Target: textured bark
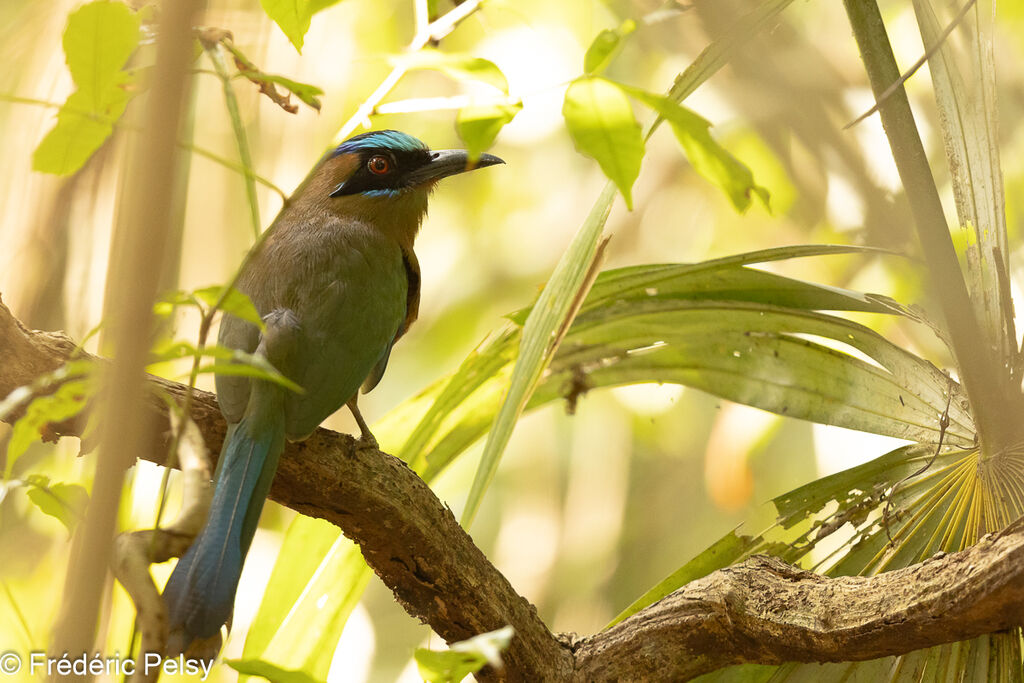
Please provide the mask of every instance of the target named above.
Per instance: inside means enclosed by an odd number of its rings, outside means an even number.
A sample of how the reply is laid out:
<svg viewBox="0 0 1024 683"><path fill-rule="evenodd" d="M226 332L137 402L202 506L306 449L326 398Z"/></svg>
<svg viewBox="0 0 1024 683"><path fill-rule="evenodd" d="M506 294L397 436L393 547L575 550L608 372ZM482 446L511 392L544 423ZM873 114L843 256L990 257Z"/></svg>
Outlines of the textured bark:
<svg viewBox="0 0 1024 683"><path fill-rule="evenodd" d="M360 545L365 559L410 613L428 624L449 643L512 624L517 634L505 656L505 672L490 672L490 679L529 680L566 680L572 673L571 653L549 631L526 598L521 597L476 546L448 508L441 503L425 483L401 461L380 451L356 448L355 438L321 428L303 443L288 443L271 490L271 499L310 516L322 518L340 527L346 535ZM65 335L27 331L0 302L0 397L59 366L75 346ZM138 456L163 465L171 432L164 403L155 394L162 391L180 402L187 390L184 385L153 377L150 405L156 427L150 435L150 446ZM211 453L219 453L226 431L214 394L196 390L191 413ZM81 424L73 421L48 427L48 434L80 436Z"/></svg>
<svg viewBox="0 0 1024 683"><path fill-rule="evenodd" d="M360 545L367 561L407 609L451 643L510 623L516 630L502 671L481 671L480 680L548 681L683 680L729 665L741 663L822 662L862 660L897 654L1002 630L1024 623L1024 528L1019 524L960 553L937 556L917 565L872 577L826 578L762 556L701 578L608 630L578 641L552 635L531 606L486 558L450 512L403 462L378 451L355 448L354 438L322 429L302 444L289 444L272 488L271 498L303 513L329 520ZM0 397L60 365L74 347L64 335L27 331L0 303ZM212 394L197 391L192 415L211 451L217 453L224 436L224 424ZM167 417L162 403L155 398L149 403L159 422L142 457L161 464L167 449ZM182 385L151 377L152 386L180 398L186 390ZM50 426L53 434L79 435L77 423Z"/></svg>
<svg viewBox="0 0 1024 683"><path fill-rule="evenodd" d="M1017 525L1000 535L989 535L967 551L948 555L940 554L914 566L869 577L825 577L796 568L775 558L759 556L694 581L654 605L577 646L575 656L579 680L682 680L732 664L758 663L859 661L898 654L1006 629L1024 622L1024 585L1021 568L1024 557L1024 529Z"/></svg>

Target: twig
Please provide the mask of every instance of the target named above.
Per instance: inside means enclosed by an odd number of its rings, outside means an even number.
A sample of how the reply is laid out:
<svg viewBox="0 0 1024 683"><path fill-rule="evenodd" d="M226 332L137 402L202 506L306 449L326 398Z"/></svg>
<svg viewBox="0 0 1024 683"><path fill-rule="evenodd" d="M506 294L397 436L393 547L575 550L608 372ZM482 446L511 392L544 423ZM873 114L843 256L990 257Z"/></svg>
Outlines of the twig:
<svg viewBox="0 0 1024 683"><path fill-rule="evenodd" d="M252 169L253 165L244 125L242 121L234 88L223 57L222 47L219 42L211 42L203 40L202 44L209 57L222 84L226 105L236 141L241 163L244 168ZM259 206L253 179L250 175L245 174L245 184L254 238L258 239L262 227L259 211Z"/></svg>
<svg viewBox="0 0 1024 683"><path fill-rule="evenodd" d="M521 101L521 98L497 97L482 99L478 97L469 95L456 95L454 96L447 96L412 98L380 104L374 108L370 115L437 111L458 110L470 105L489 106L514 105Z"/></svg>
<svg viewBox="0 0 1024 683"><path fill-rule="evenodd" d="M184 500L179 518L164 529L157 528L120 534L116 539L112 569L115 576L128 593L136 609L138 630L141 634L140 652L145 653L160 653L164 652L167 636L167 608L149 572L149 565L183 555L204 523L212 495L210 459L201 434L195 423L171 410L168 414L176 440L181 443L180 460L183 477ZM156 680L159 668L147 674L145 668L139 666L130 680L134 683L142 683Z"/></svg>
<svg viewBox="0 0 1024 683"><path fill-rule="evenodd" d="M416 11L417 31L405 50L406 53L413 53L423 48L431 41L438 41L453 31L461 21L465 20L482 5L483 0L466 0L431 23L423 23L427 16L426 12L417 6ZM370 96L358 107L356 111L341 127L335 137L334 144L339 144L349 137L358 127L368 122L375 109L397 84L409 69L401 59Z"/></svg>
<svg viewBox="0 0 1024 683"><path fill-rule="evenodd" d="M895 545L891 532L889 520L894 497L899 487L908 480L918 477L930 468L941 451L945 435L950 423L949 412L953 390L953 379L947 375L948 384L947 393L947 400L945 408L939 419L939 436L935 451L930 458L921 468L897 481L892 487L883 510L883 524L891 547Z"/></svg>
<svg viewBox="0 0 1024 683"><path fill-rule="evenodd" d="M18 104L24 104L57 109L77 114L104 123L108 123L121 130L134 133L143 133L142 128L126 123L121 119L116 120L110 117L103 117L76 107L69 107L65 104L39 99L0 93L0 100ZM283 190L271 181L238 163L233 162L206 149L185 141L177 141L178 147L204 157L218 164L251 178L279 195L283 200L287 200L288 196ZM198 70L194 73L207 73L216 75L213 71Z"/></svg>
<svg viewBox="0 0 1024 683"><path fill-rule="evenodd" d="M843 128L845 130L850 128L867 118L879 110L879 106L901 87L911 76L925 64L944 43L953 30L961 23L970 8L974 6L977 0L969 0L947 27L939 37L935 44L929 48L921 58L876 98L876 103L868 110L854 120L846 124Z"/></svg>

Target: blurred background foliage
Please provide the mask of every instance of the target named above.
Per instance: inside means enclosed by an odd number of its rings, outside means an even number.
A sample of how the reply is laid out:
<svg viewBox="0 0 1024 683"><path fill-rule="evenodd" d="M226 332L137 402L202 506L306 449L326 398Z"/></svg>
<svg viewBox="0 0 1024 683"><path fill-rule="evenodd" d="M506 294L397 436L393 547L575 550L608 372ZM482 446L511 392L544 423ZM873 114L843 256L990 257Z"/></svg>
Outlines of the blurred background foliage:
<svg viewBox="0 0 1024 683"><path fill-rule="evenodd" d="M571 416L560 401L522 418L472 531L475 540L554 631L596 632L653 585L738 525L755 534L776 520L768 501L802 484L869 460L901 444L893 439L783 418L674 385L645 384L586 393ZM694 3L492 0L444 39L443 48L491 59L524 105L491 149L509 164L493 172L461 176L438 190L416 248L424 271L421 318L394 352L386 378L361 404L371 422L458 366L477 345L504 328L504 316L531 303L606 182L598 166L576 152L560 113L566 85L581 74L585 50L597 34L632 18L640 24L604 72L609 78L661 94L710 41L758 3L739 0ZM633 191L633 212L617 201L609 219L605 267L693 261L802 242L868 245L917 254L911 219L877 116L844 131L842 127L874 103L841 4L799 2L734 51L729 64L685 101L713 124L716 139L747 165L772 198L739 214L721 191L694 172L666 126L654 133ZM74 89L61 52L61 35L76 1L3 0L0 11L0 134L6 159L0 170L0 294L16 316L35 329L62 329L78 340L100 322L111 232L127 150L146 143L131 131L132 108L117 133L72 177L33 172L32 153L54 122L55 108ZM274 105L243 79L234 82L256 172L287 192L294 189L342 126L382 80L415 30L408 0L345 0L314 16L300 54L254 0L211 0L203 23L232 31L235 44L258 66L323 89L321 111L300 105L293 115ZM45 649L59 603L69 544L68 530L18 495L0 501L0 649ZM228 281L253 238L242 175L199 155L190 155L178 261L164 275L166 289L191 289ZM375 577L345 628L329 679L341 681L417 680L411 651L422 644L443 645L401 609ZM995 51L1010 245L1019 244L1024 172L1024 8L1009 1L997 13ZM853 254L762 264L761 269L927 305L918 273L905 260ZM293 512L272 503L266 510L242 579L235 622L224 656L238 657ZM200 59L189 121L194 144L228 160L238 156L219 81ZM90 465L67 439L58 445L35 444L16 464L15 477L35 473L89 487ZM926 66L907 83L949 216L955 216ZM450 110L374 115L372 127L403 129L437 148L461 146ZM929 330L900 318L863 313L849 315L941 367L950 367L948 353ZM124 529L153 525L161 475L155 465L137 465L121 510ZM899 64L908 66L924 52L911 7L905 2L881 2ZM416 70L402 80L385 102L476 93L479 86ZM437 494L459 513L476 469L482 442L435 480ZM134 613L122 590L112 584L113 604L103 625L109 652L126 650ZM194 340L198 318L183 310L160 334ZM257 197L264 227L280 207L281 197L260 184ZM344 410L325 424L351 433L355 427ZM187 367L166 363L159 371L179 379ZM220 665L213 680L235 680L236 672ZM654 115L635 107L645 129ZM162 583L171 567L160 565L153 572Z"/></svg>

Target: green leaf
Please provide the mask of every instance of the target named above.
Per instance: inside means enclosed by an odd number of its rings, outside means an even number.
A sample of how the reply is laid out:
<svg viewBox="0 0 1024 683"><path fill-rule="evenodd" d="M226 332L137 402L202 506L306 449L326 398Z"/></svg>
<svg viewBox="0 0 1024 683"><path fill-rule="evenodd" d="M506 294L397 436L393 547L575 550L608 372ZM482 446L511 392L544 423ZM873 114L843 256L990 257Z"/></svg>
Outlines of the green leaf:
<svg viewBox="0 0 1024 683"><path fill-rule="evenodd" d="M180 306L189 306L201 308L200 303L192 292L184 290L172 290L161 293L154 303L153 310L154 314L161 317L167 317L173 314L176 308Z"/></svg>
<svg viewBox="0 0 1024 683"><path fill-rule="evenodd" d="M778 497L773 501L778 513L776 524L758 537L737 543L728 535L674 574L679 580L663 582L635 604L641 608L698 576L685 572L687 567L697 564L717 548L727 551L721 558L731 564L756 554L771 553L793 564L808 556L818 543L840 529L853 527L854 534L847 533L838 551L812 568L829 575L871 574L920 561L944 547L944 536L939 523L958 517L966 518L970 505L965 506L944 492L950 491L950 476L977 472L977 458L972 452L959 450L935 455L935 448L913 445L900 448L859 466L812 482ZM852 665L846 664L824 667L816 665L789 665L779 668L755 667L729 668L707 680L765 680L778 671L774 680L809 681L842 679ZM899 545L914 545L914 553L897 559L902 552L890 547L882 512L887 500L894 506L890 514L891 533ZM912 527L917 531L914 544L899 543L905 531ZM858 680L876 680L869 669L858 669ZM906 482L894 491L890 488L898 482ZM922 523L922 513L931 510Z"/></svg>
<svg viewBox="0 0 1024 683"><path fill-rule="evenodd" d="M81 359L69 360L55 370L39 376L30 384L16 388L0 401L0 420L7 421L12 414L39 396L51 393L53 388L63 384L70 379L85 377L94 372L96 365L92 359ZM97 327L90 334L94 333Z"/></svg>
<svg viewBox="0 0 1024 683"><path fill-rule="evenodd" d="M676 102L681 102L692 93L730 60L733 51L737 45L746 46L753 36L774 21L776 16L788 7L794 0L764 0L737 21L731 23L728 29L702 51L683 73L678 76L668 94L668 98ZM658 126L657 121L651 128L652 132Z"/></svg>
<svg viewBox="0 0 1024 683"><path fill-rule="evenodd" d="M653 587L613 619L606 628L613 626L646 607L660 600L679 588L714 571L733 563L757 546L761 539L748 536L740 536L732 531Z"/></svg>
<svg viewBox="0 0 1024 683"><path fill-rule="evenodd" d="M32 160L33 170L59 175L69 175L79 170L113 132L113 125L123 113L132 95L126 88L115 86L100 93L79 90L71 94L57 115L57 124L47 134L34 151Z"/></svg>
<svg viewBox="0 0 1024 683"><path fill-rule="evenodd" d="M318 679L301 670L294 670L284 669L268 662L256 659L227 659L223 662L243 675L258 676L276 683L325 683L326 679Z"/></svg>
<svg viewBox="0 0 1024 683"><path fill-rule="evenodd" d="M279 371L264 357L258 354L251 354L238 350L233 350L230 357L230 362L219 361L213 364L203 365L198 368L198 374L211 373L220 375L243 376L268 381L300 394L306 393L302 387L288 378Z"/></svg>
<svg viewBox="0 0 1024 683"><path fill-rule="evenodd" d="M63 46L67 63L73 80L80 91L95 100L86 100L86 105L93 111L101 111L108 91L123 84L123 76L121 69L138 46L140 23L138 15L122 2L107 0L97 0L81 7L69 15L68 23L63 36Z"/></svg>
<svg viewBox="0 0 1024 683"><path fill-rule="evenodd" d="M490 148L502 128L513 119L522 108L522 103L480 106L470 106L460 109L456 118L456 127L458 134L465 144L471 159L477 159L485 151Z"/></svg>
<svg viewBox="0 0 1024 683"><path fill-rule="evenodd" d="M500 653L507 648L515 632L510 625L500 629L475 636L469 639L452 644L447 651L434 651L424 648L417 648L414 655L421 677L431 683L458 683L471 674L475 673L488 664L496 668L501 666Z"/></svg>
<svg viewBox="0 0 1024 683"><path fill-rule="evenodd" d="M738 212L745 212L751 203L752 195L757 195L767 208L769 204L769 191L755 183L750 169L724 149L710 134L710 122L689 109L665 97L623 85L623 90L653 109L668 122L694 169L725 192Z"/></svg>
<svg viewBox="0 0 1024 683"><path fill-rule="evenodd" d="M121 69L138 46L140 23L138 15L122 2L98 0L81 7L70 15L63 37L63 45L68 67L78 90L70 95L58 114L56 126L47 134L33 154L33 169L43 172L66 175L76 172L113 132L113 125L121 116L134 93L131 87L134 78Z"/></svg>
<svg viewBox="0 0 1024 683"><path fill-rule="evenodd" d="M616 184L625 199L628 208L632 209L631 188L638 176L644 152L644 143L639 124L635 117L628 98L616 84L598 77L588 77L573 82L567 89L563 107L563 114L570 134L578 151L597 160L606 176Z"/></svg>
<svg viewBox="0 0 1024 683"><path fill-rule="evenodd" d="M960 399L959 388L931 365L890 342L865 326L825 314L752 303L662 299L654 295L649 302L637 301L579 314L574 335L563 344L564 362L592 369L585 379L597 386L655 380L687 385L727 399L787 416L906 439L934 442L940 433L939 420L950 389ZM970 416L958 405L950 410L951 427L944 433L946 443L962 445L973 443L974 429ZM842 349L845 345L870 357L877 365L867 362Z"/></svg>
<svg viewBox="0 0 1024 683"><path fill-rule="evenodd" d="M467 80L485 83L508 95L508 81L498 66L489 60L462 53L451 53L427 48L414 53L397 57L396 61L400 62L409 70L431 70L438 71L456 80Z"/></svg>
<svg viewBox="0 0 1024 683"><path fill-rule="evenodd" d="M256 325L261 331L265 331L265 325L257 310L247 295L232 287L224 296L224 287L220 285L212 285L194 290L174 290L163 293L154 305L154 313L161 316L169 316L178 306L193 306L199 308L217 306L219 310ZM175 342L164 344L161 348L166 353L193 347L184 347ZM175 356L173 358L179 358L195 351Z"/></svg>
<svg viewBox="0 0 1024 683"><path fill-rule="evenodd" d="M257 75L245 73L246 78L255 82L273 83L282 86L298 97L305 104L318 111L321 109L321 103L319 97L324 94L322 89L316 86L296 81L284 76L261 72Z"/></svg>
<svg viewBox="0 0 1024 683"><path fill-rule="evenodd" d="M588 74L596 74L604 70L621 49L624 39L636 30L637 25L634 20L628 19L615 29L605 29L600 32L588 48L584 57L584 72Z"/></svg>
<svg viewBox="0 0 1024 683"><path fill-rule="evenodd" d="M482 657L473 653L462 653L450 651L439 652L423 648L417 648L414 653L419 673L423 680L432 683L459 683L467 676L480 670L488 662Z"/></svg>
<svg viewBox="0 0 1024 683"><path fill-rule="evenodd" d="M249 297L235 288L231 288L225 296L223 286L215 285L198 289L193 292L196 298L210 307L217 305L221 311L256 325L261 331L265 331L265 325L259 313Z"/></svg>
<svg viewBox="0 0 1024 683"><path fill-rule="evenodd" d="M525 409L563 398L571 403L589 389L648 381L678 382L793 417L837 421L842 426L931 441L938 438L938 417L945 407L950 381L930 364L889 343L866 328L817 310L845 310L892 314L894 310L861 293L804 282L744 267L749 263L816 254L848 253L859 248L812 245L754 252L692 265L655 265L613 270L600 274ZM428 481L491 428L509 383L523 331L511 326L474 351L453 375L438 382L392 412L373 428L387 447ZM954 383L947 444L973 440L973 421L959 405L959 387ZM852 357L840 349L852 346L886 370ZM861 376L870 390L845 386L843 377L856 384ZM533 308L515 314L519 323L533 314Z"/></svg>
<svg viewBox="0 0 1024 683"><path fill-rule="evenodd" d="M299 82L283 76L265 73L249 59L235 46L231 40L222 40L221 44L231 53L241 76L260 86L261 92L267 95L270 99L290 113L294 113L297 109L294 105L290 105L287 97L281 97L272 85L280 85L295 95L304 103L317 111L321 110L321 104L319 96L323 95L323 90L316 86Z"/></svg>
<svg viewBox="0 0 1024 683"><path fill-rule="evenodd" d="M244 376L272 382L297 393L304 393L304 389L277 370L264 356L218 345L205 345L201 351L193 344L185 341L168 340L157 345L151 352L150 365L198 355L202 357L215 359L214 363L200 366L197 372L237 376Z"/></svg>
<svg viewBox="0 0 1024 683"><path fill-rule="evenodd" d="M318 12L337 3L340 0L260 0L260 3L267 14L281 29L300 54L304 43L304 37L310 26L312 16Z"/></svg>
<svg viewBox="0 0 1024 683"><path fill-rule="evenodd" d="M853 531L821 570L830 575L871 575L920 562L939 551L955 552L975 543L985 530L997 530L1021 516L1021 486L1011 477L987 475L975 449L937 452L935 448L916 445L896 450L863 465L808 484L774 500L779 512L778 528L800 527L807 515L835 510L814 523L799 542L809 549L822 537L847 524ZM880 672L893 681L930 681L934 676L920 674L952 667L951 660L979 663L970 667L983 680L1013 680L1020 670L1019 632L1015 630L992 639L988 637L917 651L908 655L869 662L825 666L790 664L779 668L771 680L796 681L828 679L875 680ZM885 505L891 505L887 515L879 515Z"/></svg>
<svg viewBox="0 0 1024 683"><path fill-rule="evenodd" d="M614 198L614 188L608 184L586 220L561 258L524 326L518 356L508 386L508 390L487 440L463 513L462 522L468 529L478 509L484 493L495 475L501 457L519 418L542 375L592 282L596 261L600 256L599 240Z"/></svg>
<svg viewBox="0 0 1024 683"><path fill-rule="evenodd" d="M242 656L243 660L257 659L280 629L292 607L301 597L308 582L314 577L324 558L334 545L341 533L337 527L320 519L300 515L295 517L285 533L284 540L260 606L248 632Z"/></svg>
<svg viewBox="0 0 1024 683"><path fill-rule="evenodd" d="M798 280L743 266L799 257L878 252L870 249L832 245L801 245L757 251L693 264L650 264L611 270L600 273L584 304L582 311L588 311L629 298L656 296L662 298L753 302L806 310L859 311L879 313L892 313L898 310L870 295L851 290ZM510 316L513 321L523 321L531 309L525 309Z"/></svg>
<svg viewBox="0 0 1024 683"><path fill-rule="evenodd" d="M15 463L41 435L44 428L53 423L59 423L77 416L85 407L89 399L95 391L94 381L90 376L70 379L64 382L53 393L35 398L28 406L24 414L14 425L7 447L5 478L9 478Z"/></svg>
<svg viewBox="0 0 1024 683"><path fill-rule="evenodd" d="M342 536L338 528L324 521L298 516L290 526L259 610L247 637L241 662L249 670L254 666L275 667L278 671L301 672L312 680L326 681L332 658L348 616L357 603L371 575L357 546ZM237 667L242 673L258 673Z"/></svg>
<svg viewBox="0 0 1024 683"><path fill-rule="evenodd" d="M165 340L158 343L152 348L150 353L149 364L155 364L179 359L195 355L199 352L197 347L190 342L175 340ZM203 355L211 356L215 355L216 347L208 347L204 349Z"/></svg>
<svg viewBox="0 0 1024 683"><path fill-rule="evenodd" d="M42 512L59 520L71 535L76 526L83 518L89 502L89 496L85 488L77 484L51 483L47 477L39 475L31 475L24 481L30 487L26 495Z"/></svg>
<svg viewBox="0 0 1024 683"><path fill-rule="evenodd" d="M238 352L233 349L218 345L210 345L204 346L201 353L196 345L188 341L174 340L169 339L156 344L151 351L150 363L159 363L198 355L205 357L228 361L232 360Z"/></svg>
<svg viewBox="0 0 1024 683"><path fill-rule="evenodd" d="M922 39L929 52L937 46L937 52L927 61L940 114L939 119L960 226L971 231L971 243L966 250L967 282L977 316L988 338L986 346L997 350L1004 366L1014 365L1017 350L1012 315L1007 315L1010 276L1003 179L1000 160L994 57L994 18L992 8L980 4L958 33L966 42L948 40L930 2L914 0L913 4Z"/></svg>

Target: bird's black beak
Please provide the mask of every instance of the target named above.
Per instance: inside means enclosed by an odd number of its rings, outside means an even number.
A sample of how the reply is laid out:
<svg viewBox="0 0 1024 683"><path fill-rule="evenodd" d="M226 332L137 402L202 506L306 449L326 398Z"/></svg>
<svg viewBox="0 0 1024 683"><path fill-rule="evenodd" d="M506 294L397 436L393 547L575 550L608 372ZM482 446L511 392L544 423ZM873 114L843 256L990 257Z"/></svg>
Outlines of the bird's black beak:
<svg viewBox="0 0 1024 683"><path fill-rule="evenodd" d="M435 182L443 178L484 167L506 163L501 159L491 154L482 154L476 161L470 161L468 154L465 150L439 150L430 152L430 160L422 166L408 173L406 177L411 186L431 182Z"/></svg>

